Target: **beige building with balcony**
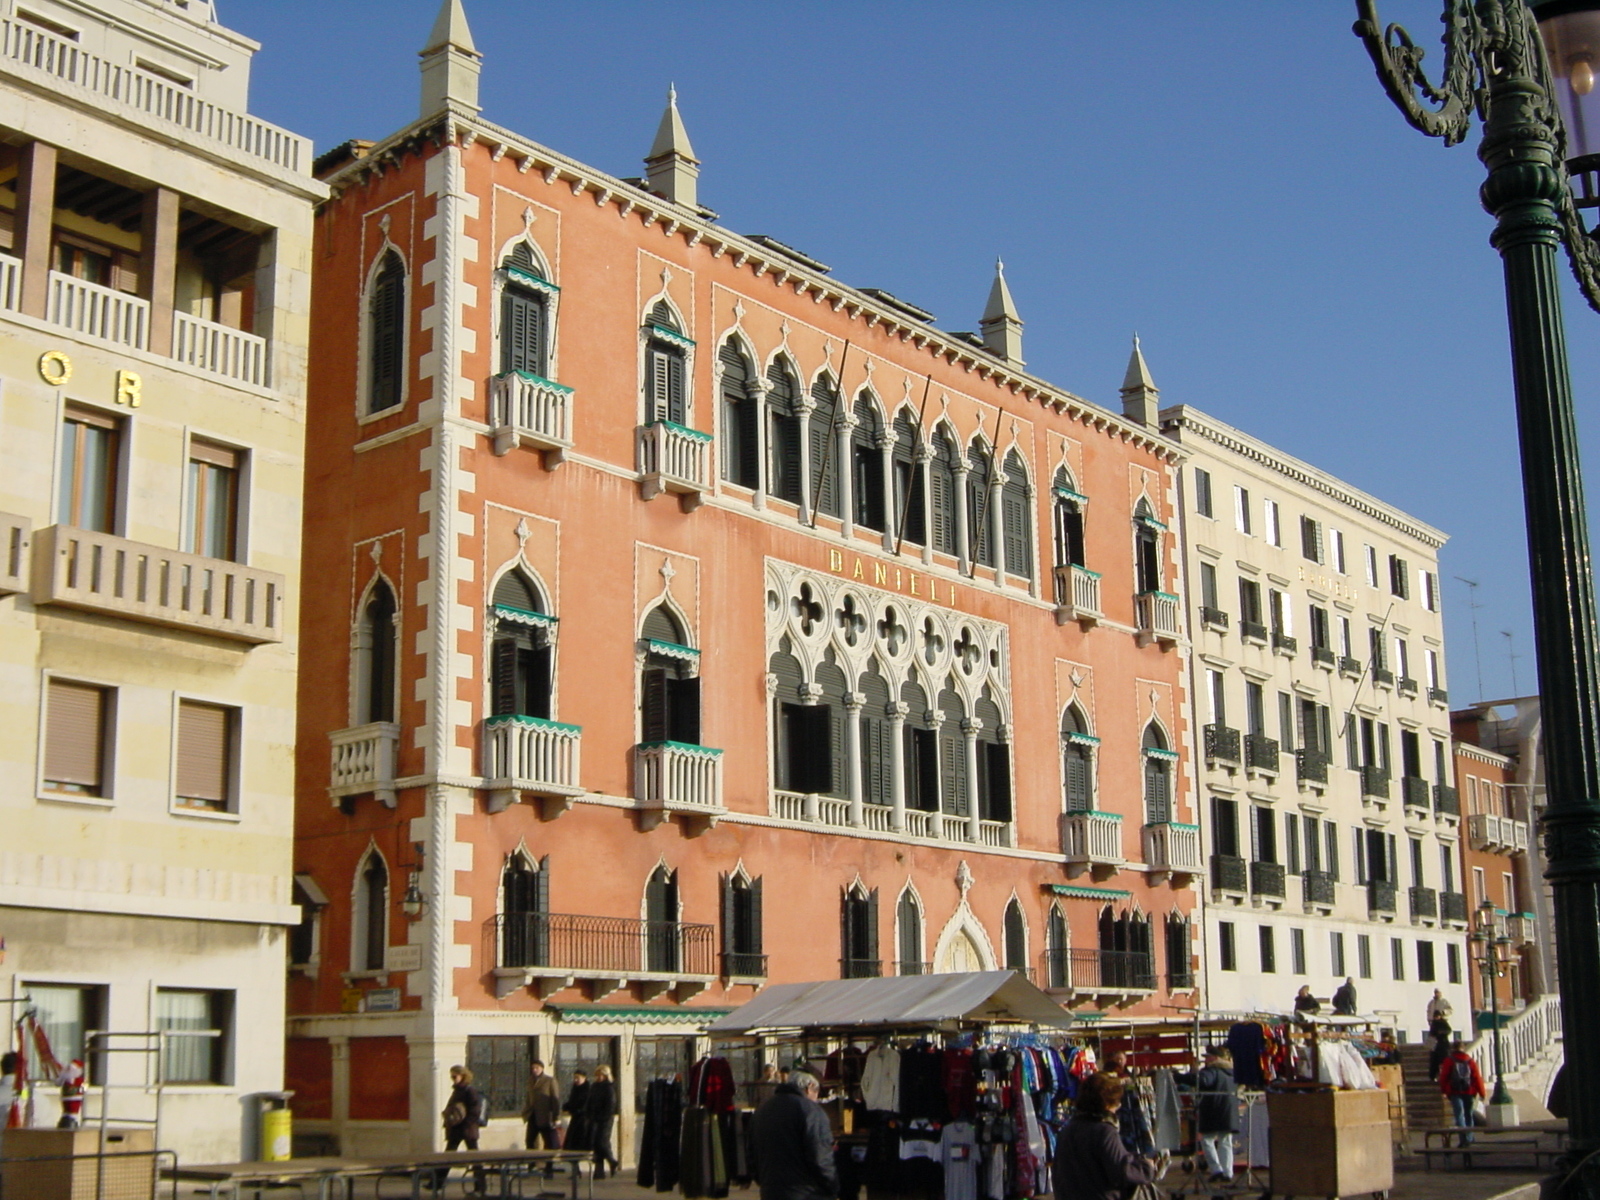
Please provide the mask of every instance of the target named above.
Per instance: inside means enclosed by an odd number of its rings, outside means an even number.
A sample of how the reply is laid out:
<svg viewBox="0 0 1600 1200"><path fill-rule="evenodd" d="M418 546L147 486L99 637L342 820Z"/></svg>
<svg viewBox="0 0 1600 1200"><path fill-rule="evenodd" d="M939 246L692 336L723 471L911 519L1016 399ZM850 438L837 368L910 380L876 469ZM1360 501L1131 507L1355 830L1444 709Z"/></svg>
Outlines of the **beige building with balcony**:
<svg viewBox="0 0 1600 1200"><path fill-rule="evenodd" d="M1327 1004L1337 985L1352 977L1361 1014L1378 1014L1414 1040L1425 1031L1424 1008L1438 986L1464 1025L1469 1011L1465 931L1468 914L1460 867L1461 816L1453 769L1437 559L1445 534L1191 407L1163 410L1161 428L1189 451L1181 489L1185 595L1189 604L1200 813L1209 872L1204 923L1207 1004L1217 1011L1288 1011L1301 983Z"/></svg>
<svg viewBox="0 0 1600 1200"><path fill-rule="evenodd" d="M187 1160L253 1157L250 1093L280 1088L287 928L297 923L291 851L298 574L312 203L326 191L310 177L310 144L246 113L252 42L219 26L208 0L0 0L0 592L4 848L0 848L0 997L36 1012L58 1058L90 1061L89 1118L159 1121L159 1143ZM55 1124L58 1090L43 1080L36 1093L36 1124ZM94 1031L118 1031L108 1061L89 1052Z"/></svg>

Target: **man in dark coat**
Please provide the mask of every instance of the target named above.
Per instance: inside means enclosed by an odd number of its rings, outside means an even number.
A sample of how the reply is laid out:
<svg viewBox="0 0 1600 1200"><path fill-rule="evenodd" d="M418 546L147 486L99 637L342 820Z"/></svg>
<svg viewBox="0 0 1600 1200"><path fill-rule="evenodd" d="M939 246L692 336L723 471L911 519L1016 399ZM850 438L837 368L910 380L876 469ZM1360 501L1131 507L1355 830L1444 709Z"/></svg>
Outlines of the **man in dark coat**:
<svg viewBox="0 0 1600 1200"><path fill-rule="evenodd" d="M1174 1076L1175 1081L1195 1088L1196 1129L1209 1176L1214 1180L1231 1181L1234 1173L1234 1154L1233 1137L1240 1127L1235 1084L1230 1064L1224 1059L1225 1052L1221 1046L1211 1046L1204 1052L1204 1063L1199 1071Z"/></svg>
<svg viewBox="0 0 1600 1200"><path fill-rule="evenodd" d="M1355 1015L1357 1007L1356 991L1351 978L1347 977L1345 981L1334 993L1332 999L1333 1012L1338 1015Z"/></svg>
<svg viewBox="0 0 1600 1200"><path fill-rule="evenodd" d="M777 1085L772 1095L757 1111L751 1121L750 1144L761 1200L835 1200L838 1194L838 1181L833 1158L833 1138L826 1116L817 1101L819 1086L816 1077L804 1072L793 1072L787 1081Z"/></svg>

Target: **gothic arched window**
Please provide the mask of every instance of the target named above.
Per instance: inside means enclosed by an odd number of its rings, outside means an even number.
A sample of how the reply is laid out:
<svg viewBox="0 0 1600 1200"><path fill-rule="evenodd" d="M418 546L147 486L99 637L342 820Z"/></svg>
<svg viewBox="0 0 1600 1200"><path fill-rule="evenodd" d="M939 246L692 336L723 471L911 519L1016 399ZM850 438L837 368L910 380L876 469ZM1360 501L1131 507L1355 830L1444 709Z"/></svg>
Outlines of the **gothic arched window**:
<svg viewBox="0 0 1600 1200"><path fill-rule="evenodd" d="M1006 480L1002 488L1001 499L1006 571L1011 575L1029 579L1033 579L1033 546L1032 517L1027 476L1022 459L1013 449L1006 457L1004 465Z"/></svg>
<svg viewBox="0 0 1600 1200"><path fill-rule="evenodd" d="M855 422L850 441L854 519L855 525L881 532L886 528L883 468L883 453L879 446L882 435L882 425L875 407L864 393L857 399L853 412Z"/></svg>
<svg viewBox="0 0 1600 1200"><path fill-rule="evenodd" d="M356 725L381 722L393 722L396 718L396 652L398 637L397 612L394 594L385 581L379 579L373 584L362 612L357 642L358 666L357 675L358 695Z"/></svg>
<svg viewBox="0 0 1600 1200"><path fill-rule="evenodd" d="M501 292L500 317L500 372L526 371L544 378L549 375L549 300L546 281L529 245L518 241L502 264L505 277Z"/></svg>
<svg viewBox="0 0 1600 1200"><path fill-rule="evenodd" d="M534 584L515 568L503 575L496 585L492 599L496 628L491 648L491 716L514 715L547 719L551 717L553 651L551 641L554 622L544 611L545 606Z"/></svg>
<svg viewBox="0 0 1600 1200"><path fill-rule="evenodd" d="M367 362L367 413L377 413L399 405L403 401L405 324L406 316L405 291L405 268L399 253L391 248L385 252L372 281L368 299Z"/></svg>
<svg viewBox="0 0 1600 1200"><path fill-rule="evenodd" d="M759 403L752 389L754 374L749 361L737 343L731 339L722 345L718 355L720 373L720 431L722 446L723 479L740 486L755 489L760 485Z"/></svg>
<svg viewBox="0 0 1600 1200"><path fill-rule="evenodd" d="M700 681L698 671L699 652L689 645L689 636L666 604L658 604L647 613L642 628L645 650L641 674L640 742L645 744L669 741L690 745L700 745Z"/></svg>

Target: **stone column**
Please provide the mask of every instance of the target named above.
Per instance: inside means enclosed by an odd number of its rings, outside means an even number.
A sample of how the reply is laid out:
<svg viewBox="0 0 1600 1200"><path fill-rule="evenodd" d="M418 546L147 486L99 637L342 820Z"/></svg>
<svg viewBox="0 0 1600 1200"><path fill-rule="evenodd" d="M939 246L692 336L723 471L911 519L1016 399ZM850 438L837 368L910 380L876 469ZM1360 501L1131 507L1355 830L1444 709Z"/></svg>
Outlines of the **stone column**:
<svg viewBox="0 0 1600 1200"><path fill-rule="evenodd" d="M854 449L853 434L860 421L853 413L847 411L838 423L838 427L830 432L830 437L833 441L832 453L838 469L836 474L843 534L848 538L853 532L855 520L853 460Z"/></svg>
<svg viewBox="0 0 1600 1200"><path fill-rule="evenodd" d="M349 1061L349 1035L333 1035L328 1038L331 1059L330 1094L330 1132L336 1142L338 1154L345 1155L351 1154L351 1148L344 1144L345 1126L349 1119L350 1084Z"/></svg>
<svg viewBox="0 0 1600 1200"><path fill-rule="evenodd" d="M799 413L799 453L800 493L799 518L802 522L813 523L816 515L814 507L815 498L812 494L812 476L810 460L810 429L815 403L808 396L801 399L798 405Z"/></svg>
<svg viewBox="0 0 1600 1200"><path fill-rule="evenodd" d="M770 463L769 454L769 427L770 415L767 405L767 389L758 377L747 384L747 402L753 404L757 410L756 430L758 469L756 485L752 500L755 509L764 509L769 488Z"/></svg>
<svg viewBox="0 0 1600 1200"><path fill-rule="evenodd" d="M173 317L177 263L180 196L167 188L157 187L144 194L141 216L141 267L138 294L149 302L148 349L159 355L172 355Z"/></svg>
<svg viewBox="0 0 1600 1200"><path fill-rule="evenodd" d="M914 455L914 471L921 477L922 485L921 492L923 500L923 525L922 558L925 565L931 564L933 552L932 544L933 540L931 513L931 464L932 450L925 440L917 446Z"/></svg>
<svg viewBox="0 0 1600 1200"><path fill-rule="evenodd" d="M968 718L961 721L961 729L964 736L968 785L967 789L969 806L967 840L974 843L980 841L980 815L977 785L979 777L977 761L978 749L978 734L982 728L982 719Z"/></svg>
<svg viewBox="0 0 1600 1200"><path fill-rule="evenodd" d="M17 179L17 192L13 249L22 262L19 308L26 315L41 319L47 316L57 165L57 151L54 146L36 141L28 144L21 151Z"/></svg>
<svg viewBox="0 0 1600 1200"><path fill-rule="evenodd" d="M958 569L965 574L970 574L972 566L969 538L969 524L966 485L969 468L963 458L954 465L954 515L956 519L956 555L958 559Z"/></svg>
<svg viewBox="0 0 1600 1200"><path fill-rule="evenodd" d="M906 803L905 789L906 779L903 730L909 707L905 702L896 700L890 703L887 709L890 720L891 758L891 829L898 833L904 831Z"/></svg>
<svg viewBox="0 0 1600 1200"><path fill-rule="evenodd" d="M994 549L995 577L996 586L1003 585L1007 567L1006 551L1004 537L1004 516L1002 508L1002 491L1008 477L1004 470L997 467L992 478L986 503L985 520L988 525Z"/></svg>
<svg viewBox="0 0 1600 1200"><path fill-rule="evenodd" d="M884 497L884 514L882 544L885 551L893 551L897 540L898 526L901 516L895 497L895 476L892 454L894 439L888 431L881 431L876 438L876 444L881 456L881 478Z"/></svg>
<svg viewBox="0 0 1600 1200"><path fill-rule="evenodd" d="M849 825L858 829L864 825L864 801L862 793L861 751L861 713L866 697L863 692L845 692L844 700L846 715L846 793L849 803Z"/></svg>

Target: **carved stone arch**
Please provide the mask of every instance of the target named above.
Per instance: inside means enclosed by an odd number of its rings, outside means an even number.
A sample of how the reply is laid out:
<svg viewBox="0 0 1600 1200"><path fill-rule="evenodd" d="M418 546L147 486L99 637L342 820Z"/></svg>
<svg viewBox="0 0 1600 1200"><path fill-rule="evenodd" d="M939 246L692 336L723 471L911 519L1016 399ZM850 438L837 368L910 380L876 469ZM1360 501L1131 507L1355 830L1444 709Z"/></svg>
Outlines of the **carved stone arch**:
<svg viewBox="0 0 1600 1200"><path fill-rule="evenodd" d="M1020 923L1021 943L1018 969L1027 969L1031 954L1032 933L1026 908L1014 887L1001 909L1002 948L1004 955L1001 965L1012 966L1009 940L1011 932L1011 922L1013 911Z"/></svg>
<svg viewBox="0 0 1600 1200"><path fill-rule="evenodd" d="M844 896L858 896L866 899L872 891L866 884L858 870L852 879L850 883L846 884L843 890Z"/></svg>
<svg viewBox="0 0 1600 1200"><path fill-rule="evenodd" d="M933 969L936 973L963 968L971 970L996 970L998 961L993 943L987 931L971 909L967 901L963 898L945 924L937 940L933 960ZM963 940L976 954L977 962L967 965L962 962Z"/></svg>
<svg viewBox="0 0 1600 1200"><path fill-rule="evenodd" d="M743 861L741 856L727 873L727 878L730 882L742 880L747 884L752 883L756 877L749 872Z"/></svg>
<svg viewBox="0 0 1600 1200"><path fill-rule="evenodd" d="M641 310L641 326L649 326L652 322L652 317L659 315L657 305L664 305L666 311L671 317L671 328L681 335L687 336L689 331L682 311L670 296L665 284L657 293L646 300Z"/></svg>
<svg viewBox="0 0 1600 1200"><path fill-rule="evenodd" d="M640 616L637 636L642 641L645 637L644 629L652 612L659 608L664 610L682 632L686 640L683 644L689 648L697 648L698 639L697 634L687 614L667 590L661 596L645 607Z"/></svg>
<svg viewBox="0 0 1600 1200"><path fill-rule="evenodd" d="M1068 729L1068 719L1070 714L1076 714L1076 731L1094 737L1092 715L1076 696L1062 706L1061 729L1062 734L1073 731Z"/></svg>
<svg viewBox="0 0 1600 1200"><path fill-rule="evenodd" d="M1008 482L1017 482L1030 498L1036 494L1029 455L1025 452L1024 447L1013 437L1002 450L997 449L995 455L996 470L1002 473ZM1015 474L1012 465L1014 461L1020 474Z"/></svg>
<svg viewBox="0 0 1600 1200"><path fill-rule="evenodd" d="M545 605L546 615L555 616L557 607L553 591L548 585L541 574L527 559L521 551L516 555L491 572L485 594L491 601L500 582L506 575L514 571L522 574Z"/></svg>
<svg viewBox="0 0 1600 1200"><path fill-rule="evenodd" d="M894 913L893 943L897 964L897 973L906 973L909 964L916 964L915 971L924 971L927 930L927 916L926 907L913 881L909 876L895 898ZM907 929L906 909L914 920L915 929Z"/></svg>
<svg viewBox="0 0 1600 1200"><path fill-rule="evenodd" d="M518 246L526 246L532 259L532 266L542 279L552 284L557 283L550 264L550 260L528 230L513 236L504 242L494 260L496 269L500 269L507 260L512 257Z"/></svg>
<svg viewBox="0 0 1600 1200"><path fill-rule="evenodd" d="M829 602L830 641L838 655L857 669L864 665L871 652L874 640L875 616L870 591L846 586L837 590Z"/></svg>
<svg viewBox="0 0 1600 1200"><path fill-rule="evenodd" d="M352 619L359 622L377 584L381 582L387 587L395 599L398 618L400 608L401 596L401 589L382 567L375 567L369 576L367 582L357 597Z"/></svg>
<svg viewBox="0 0 1600 1200"><path fill-rule="evenodd" d="M404 250L385 233L382 241L376 248L365 272L361 295L361 300L364 305L383 265L387 260L388 252L392 251L398 259L408 285L412 279L412 273Z"/></svg>
<svg viewBox="0 0 1600 1200"><path fill-rule="evenodd" d="M390 911L396 890L396 880L394 871L374 838L369 837L367 847L356 861L351 882L350 970L358 972L385 970L384 958L390 934ZM374 913L367 875L375 861L384 871L382 894L378 899L379 911ZM381 939L374 948L373 937Z"/></svg>
<svg viewBox="0 0 1600 1200"><path fill-rule="evenodd" d="M669 881L675 894L675 914L668 919L674 920L681 919L683 905L681 882L678 877L678 870L668 862L663 853L645 875L640 893L640 918L649 921L650 890L657 878L658 873L663 873L665 879Z"/></svg>
<svg viewBox="0 0 1600 1200"><path fill-rule="evenodd" d="M1153 711L1141 730L1141 748L1173 749L1173 741L1172 736L1165 726L1158 713ZM1148 739L1152 727L1160 740L1160 744L1152 748Z"/></svg>
<svg viewBox="0 0 1600 1200"><path fill-rule="evenodd" d="M793 382L797 400L803 388L803 376L794 355L790 349L785 335L784 339L767 357L760 365L761 377L765 381L771 378L775 369L783 371Z"/></svg>
<svg viewBox="0 0 1600 1200"><path fill-rule="evenodd" d="M1077 494L1083 494L1082 489L1077 480L1067 456L1064 446L1062 453L1052 473L1052 487L1063 487Z"/></svg>
<svg viewBox="0 0 1600 1200"><path fill-rule="evenodd" d="M813 647L824 645L831 639L833 623L833 603L832 590L824 581L808 572L795 574L791 580L784 599L786 610L786 621L790 635L798 644Z"/></svg>

